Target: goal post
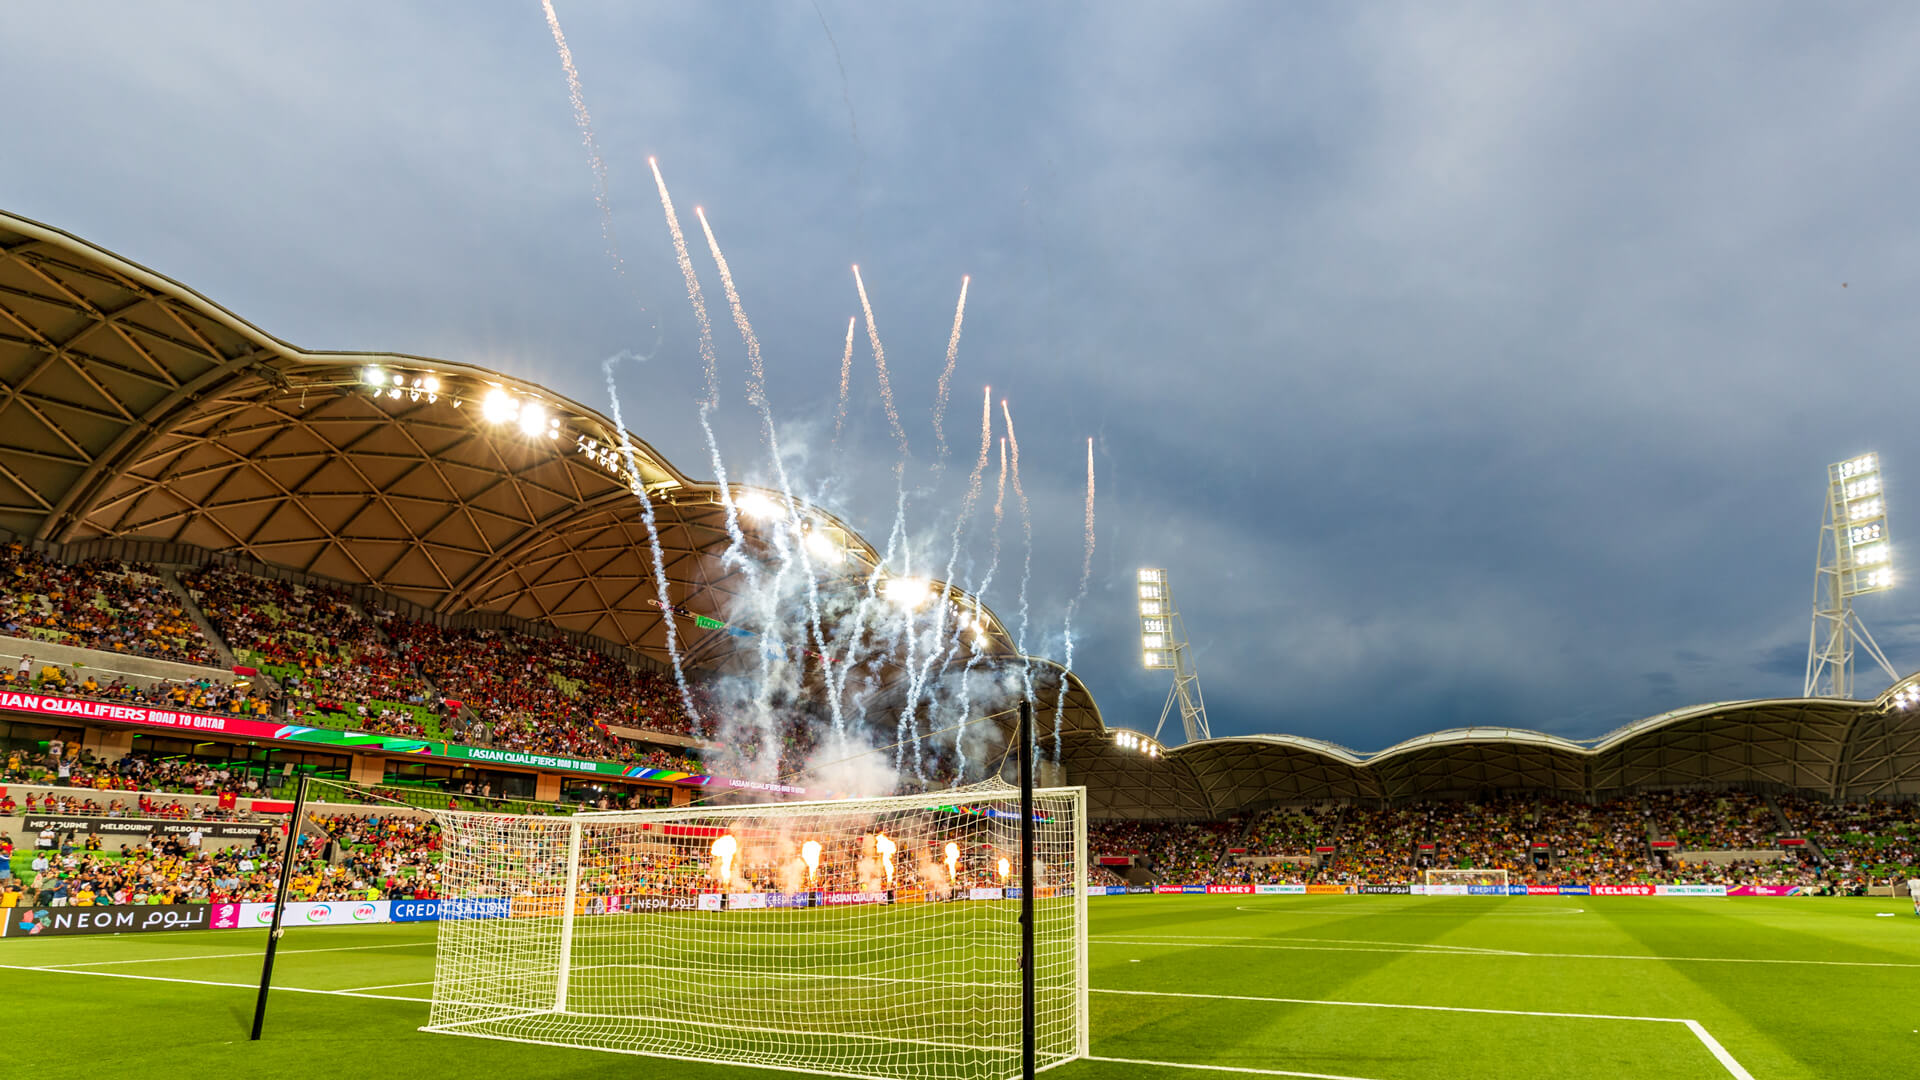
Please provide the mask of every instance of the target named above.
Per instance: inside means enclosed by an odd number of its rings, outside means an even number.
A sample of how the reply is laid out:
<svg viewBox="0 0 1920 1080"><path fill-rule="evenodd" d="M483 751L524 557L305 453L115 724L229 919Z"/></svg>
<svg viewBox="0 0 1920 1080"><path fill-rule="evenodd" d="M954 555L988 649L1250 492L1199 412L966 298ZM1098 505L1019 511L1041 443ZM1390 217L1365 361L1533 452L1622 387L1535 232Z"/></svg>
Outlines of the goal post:
<svg viewBox="0 0 1920 1080"><path fill-rule="evenodd" d="M442 812L442 910L433 997L426 1031L884 1080L1000 1080L1020 1074L1022 1047L1020 796L1015 787L998 785L879 799L584 813L565 818ZM1051 1067L1087 1054L1085 788L1034 791L1034 1042L1037 1068Z"/></svg>
<svg viewBox="0 0 1920 1080"><path fill-rule="evenodd" d="M1509 882L1508 870L1502 869L1427 869L1425 873L1426 892L1431 895L1468 894L1501 895L1506 893Z"/></svg>

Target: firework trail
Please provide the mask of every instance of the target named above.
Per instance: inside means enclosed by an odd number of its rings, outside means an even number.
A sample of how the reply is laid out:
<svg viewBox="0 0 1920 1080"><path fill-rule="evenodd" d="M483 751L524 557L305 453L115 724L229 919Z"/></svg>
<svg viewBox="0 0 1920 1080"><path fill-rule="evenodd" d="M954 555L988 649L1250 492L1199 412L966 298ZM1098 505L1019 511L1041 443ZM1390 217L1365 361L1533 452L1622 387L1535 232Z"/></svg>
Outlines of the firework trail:
<svg viewBox="0 0 1920 1080"><path fill-rule="evenodd" d="M1034 702L1035 696L1030 662L1027 658L1026 638L1029 622L1029 590L1031 575L1032 547L1032 530L1029 504L1021 481L1019 447L1007 401L1003 398L1001 403L1010 451L1012 483L1018 502L1023 531L1023 567L1019 593L1019 625L1017 648L1022 658L1022 681L1026 701ZM1033 750L1038 753L1040 748L1036 745Z"/></svg>
<svg viewBox="0 0 1920 1080"><path fill-rule="evenodd" d="M850 316L846 336L840 373L839 396L832 445L838 447L847 413L854 338L857 316Z"/></svg>
<svg viewBox="0 0 1920 1080"><path fill-rule="evenodd" d="M909 450L909 444L896 407L892 391L884 352L877 329L872 308L857 265L853 269L874 357L884 407L894 434L899 444L901 459L896 465L896 473L903 473Z"/></svg>
<svg viewBox="0 0 1920 1080"><path fill-rule="evenodd" d="M938 449L938 460L936 467L946 458L948 451L944 437L943 422L949 397L951 381L956 365L970 277L966 275L963 280L945 359L945 365L937 385L936 403L933 412L933 423Z"/></svg>
<svg viewBox="0 0 1920 1080"><path fill-rule="evenodd" d="M614 372L616 364L623 357L617 356L608 359L603 365L614 421L628 473L627 480L640 505L651 551L657 599L661 606L666 645L675 679L688 717L696 726L700 719L684 670L671 607L670 585L652 501L646 491L622 415Z"/></svg>
<svg viewBox="0 0 1920 1080"><path fill-rule="evenodd" d="M707 397L700 405L698 415L714 470L724 512L725 526L729 536L729 546L723 557L724 564L741 566L752 585L758 585L758 571L751 560L744 557L745 538L740 525L739 516L709 415L719 406L717 358L713 342L710 316L671 197L655 157L649 157L648 162L656 181L665 217L699 330L699 347L705 370Z"/></svg>
<svg viewBox="0 0 1920 1080"><path fill-rule="evenodd" d="M576 124L580 130L594 179L594 193L608 255L618 273L625 275L624 262L619 252L614 230L606 161L598 146L590 114L586 105L578 72L551 0L541 0L545 16L555 42L565 75Z"/></svg>
<svg viewBox="0 0 1920 1080"><path fill-rule="evenodd" d="M1073 645L1072 622L1079 603L1085 599L1090 581L1091 563L1095 547L1095 479L1093 449L1093 439L1089 437L1087 445L1087 475L1084 526L1085 530L1082 573L1077 593L1067 606L1064 627L1065 670L1071 671L1073 662ZM1063 672L1054 715L1054 761L1060 761L1061 728L1067 689L1067 681Z"/></svg>
<svg viewBox="0 0 1920 1080"><path fill-rule="evenodd" d="M707 392L706 402L710 409L719 405L717 362L712 339L710 317L672 200L655 157L650 156L648 162L654 176L675 251L677 261L683 275L699 329L700 352L703 361Z"/></svg>
<svg viewBox="0 0 1920 1080"><path fill-rule="evenodd" d="M800 512L778 443L776 427L765 389L764 364L760 344L747 316L729 266L703 209L696 207L696 214L718 270L731 313L749 357L749 399L761 413L764 439L767 443L782 496L786 502L788 536L784 535L776 542L782 561L775 582L783 578L792 552L797 551L806 585L809 636L815 653L825 656L826 646L821 620L817 579L813 572L811 556L799 535ZM839 720L840 702L837 694L828 701L835 720ZM771 691L772 679L763 682L763 693ZM776 629L769 625L767 633L772 634Z"/></svg>
<svg viewBox="0 0 1920 1080"><path fill-rule="evenodd" d="M979 605L991 587L998 567L1000 552L1000 529L1003 517L1007 476L1007 458L1006 441L1004 435L999 441L999 468L996 498L994 504L989 563L978 587L972 591ZM977 638L970 646L970 652L961 680L958 700L960 713L963 720L970 716L971 702L971 687L968 677L983 657L984 651ZM962 733L956 731L955 739L957 747ZM983 614L976 608L976 618L984 618Z"/></svg>
<svg viewBox="0 0 1920 1080"><path fill-rule="evenodd" d="M958 512L951 540L950 555L942 581L951 582L957 565L963 535L971 519L981 491L982 479L992 444L991 427L991 387L986 387L983 392L981 439L976 463L970 475L968 485ZM958 645L965 630L956 619L956 631L948 649L939 655L930 649L920 668L909 670L908 700L910 709L916 707L921 694L926 690L934 662L939 658L943 676L952 654L952 646ZM933 642L937 643L946 637L946 620L950 605L942 603L933 632Z"/></svg>

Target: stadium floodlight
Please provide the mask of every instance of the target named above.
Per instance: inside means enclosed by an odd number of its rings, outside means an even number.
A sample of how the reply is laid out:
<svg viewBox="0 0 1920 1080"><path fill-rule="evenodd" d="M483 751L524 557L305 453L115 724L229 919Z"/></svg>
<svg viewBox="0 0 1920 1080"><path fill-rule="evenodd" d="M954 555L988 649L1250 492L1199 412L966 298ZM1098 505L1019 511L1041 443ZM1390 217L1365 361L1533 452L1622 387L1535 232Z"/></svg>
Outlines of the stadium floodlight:
<svg viewBox="0 0 1920 1080"><path fill-rule="evenodd" d="M779 514L779 508L772 498L758 491L748 491L735 498L735 504L738 511L751 519L758 521L769 520Z"/></svg>
<svg viewBox="0 0 1920 1080"><path fill-rule="evenodd" d="M805 531L803 543L813 560L826 564L838 563L845 561L845 551L823 528L816 526Z"/></svg>
<svg viewBox="0 0 1920 1080"><path fill-rule="evenodd" d="M1809 697L1852 698L1855 651L1863 651L1895 680L1899 677L1852 608L1853 597L1890 590L1896 583L1893 549L1889 539L1881 457L1874 452L1829 465L1829 484L1817 554L1814 607L1803 693Z"/></svg>
<svg viewBox="0 0 1920 1080"><path fill-rule="evenodd" d="M1158 758L1164 750L1157 741L1145 735L1126 729L1114 729L1112 733L1115 746L1121 749L1139 753L1150 758Z"/></svg>
<svg viewBox="0 0 1920 1080"><path fill-rule="evenodd" d="M386 374L382 369L376 366L366 366L362 373L363 380L367 385L375 387L383 386L386 381Z"/></svg>
<svg viewBox="0 0 1920 1080"><path fill-rule="evenodd" d="M1182 622L1174 602L1166 570L1158 568L1141 568L1136 579L1138 610L1141 622L1140 653L1144 667L1149 670L1168 670L1174 672L1174 678L1155 733L1156 740L1177 701L1186 739L1192 741L1210 738L1203 697Z"/></svg>
<svg viewBox="0 0 1920 1080"><path fill-rule="evenodd" d="M536 402L528 401L520 407L517 419L521 432L531 437L536 437L548 430L548 417L544 408Z"/></svg>
<svg viewBox="0 0 1920 1080"><path fill-rule="evenodd" d="M911 577L894 577L887 580L883 586L883 593L889 601L903 610L910 611L917 610L925 605L932 595L932 584L927 578Z"/></svg>
<svg viewBox="0 0 1920 1080"><path fill-rule="evenodd" d="M440 871L441 912L428 1032L880 1080L1004 1080L1022 1075L1023 1036L1031 1030L1035 1067L1046 1069L1088 1053L1085 788L1037 789L1028 815L1017 790L1001 785L890 798L582 813L569 818L449 811L437 815L446 841ZM1022 952L1033 975L1033 1024L1023 1024ZM1020 873L1023 828L1032 829L1033 874ZM1021 907L1030 898L1033 921L1021 925ZM657 874L658 865L686 867L686 873Z"/></svg>
<svg viewBox="0 0 1920 1080"><path fill-rule="evenodd" d="M508 392L496 387L489 390L482 400L481 405L483 418L489 422L499 424L510 422L516 418L520 410L519 404Z"/></svg>

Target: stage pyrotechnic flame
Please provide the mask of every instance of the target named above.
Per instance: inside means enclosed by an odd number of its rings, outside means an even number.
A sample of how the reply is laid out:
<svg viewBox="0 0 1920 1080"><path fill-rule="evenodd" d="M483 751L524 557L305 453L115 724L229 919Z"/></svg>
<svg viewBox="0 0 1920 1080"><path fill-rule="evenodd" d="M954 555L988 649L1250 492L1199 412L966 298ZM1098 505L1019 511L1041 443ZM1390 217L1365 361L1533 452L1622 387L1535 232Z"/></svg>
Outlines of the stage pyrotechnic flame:
<svg viewBox="0 0 1920 1080"><path fill-rule="evenodd" d="M894 880L894 861L893 857L896 850L895 842L883 833L875 835L875 848L881 857L888 886L892 887Z"/></svg>
<svg viewBox="0 0 1920 1080"><path fill-rule="evenodd" d="M738 849L738 843L735 837L730 834L724 834L715 840L711 848L711 853L718 861L717 879L724 884L732 879L731 870L734 857Z"/></svg>
<svg viewBox="0 0 1920 1080"><path fill-rule="evenodd" d="M945 862L948 870L949 880L957 880L958 876L957 865L960 855L959 846L954 842L948 842L945 846Z"/></svg>
<svg viewBox="0 0 1920 1080"><path fill-rule="evenodd" d="M1006 881L1010 873L1010 864L1007 858L1003 857L998 860L998 869L999 875L1003 883Z"/></svg>
<svg viewBox="0 0 1920 1080"><path fill-rule="evenodd" d="M801 846L801 856L808 869L808 880L810 885L814 882L817 872L817 868L821 852L821 846L819 842L814 840L808 840Z"/></svg>

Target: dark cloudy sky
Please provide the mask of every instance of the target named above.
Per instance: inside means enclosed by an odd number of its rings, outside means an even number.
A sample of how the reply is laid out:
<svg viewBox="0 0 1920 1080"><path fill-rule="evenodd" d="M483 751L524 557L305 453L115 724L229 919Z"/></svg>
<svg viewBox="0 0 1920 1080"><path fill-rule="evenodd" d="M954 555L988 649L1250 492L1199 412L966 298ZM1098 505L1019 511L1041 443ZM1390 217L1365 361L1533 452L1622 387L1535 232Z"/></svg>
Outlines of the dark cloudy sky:
<svg viewBox="0 0 1920 1080"><path fill-rule="evenodd" d="M1825 465L1869 448L1886 457L1894 539L1920 535L1920 63L1920 7L1899 3L883 5L838 3L808 4L558 3L606 159L624 280L609 269L588 165L539 1L455 5L49 4L5 6L0 206L66 229L189 284L271 332L305 347L396 350L491 365L600 406L599 360L626 348L654 355L626 385L628 422L690 474L711 475L690 404L702 385L693 324L645 163L656 153L684 213L707 206L767 349L771 397L815 487L878 544L891 524L893 448L863 342L844 465L827 448L855 261L866 274L916 458L911 525L927 552L943 537L970 456L982 383L1012 401L1035 518L1034 650L1060 655L1061 614L1079 579L1083 440L1098 445L1100 543L1074 656L1113 725L1152 726L1166 683L1138 669L1130 582L1136 566L1167 565L1195 644L1216 734L1289 730L1371 749L1436 727L1500 722L1580 736L1687 703L1800 692ZM948 429L959 451L942 484L929 481L935 385L961 274L973 279ZM763 470L738 340L722 317L723 450L749 478ZM1860 605L1898 667L1920 665L1917 584ZM1004 568L988 600L1010 620L1018 608Z"/></svg>

